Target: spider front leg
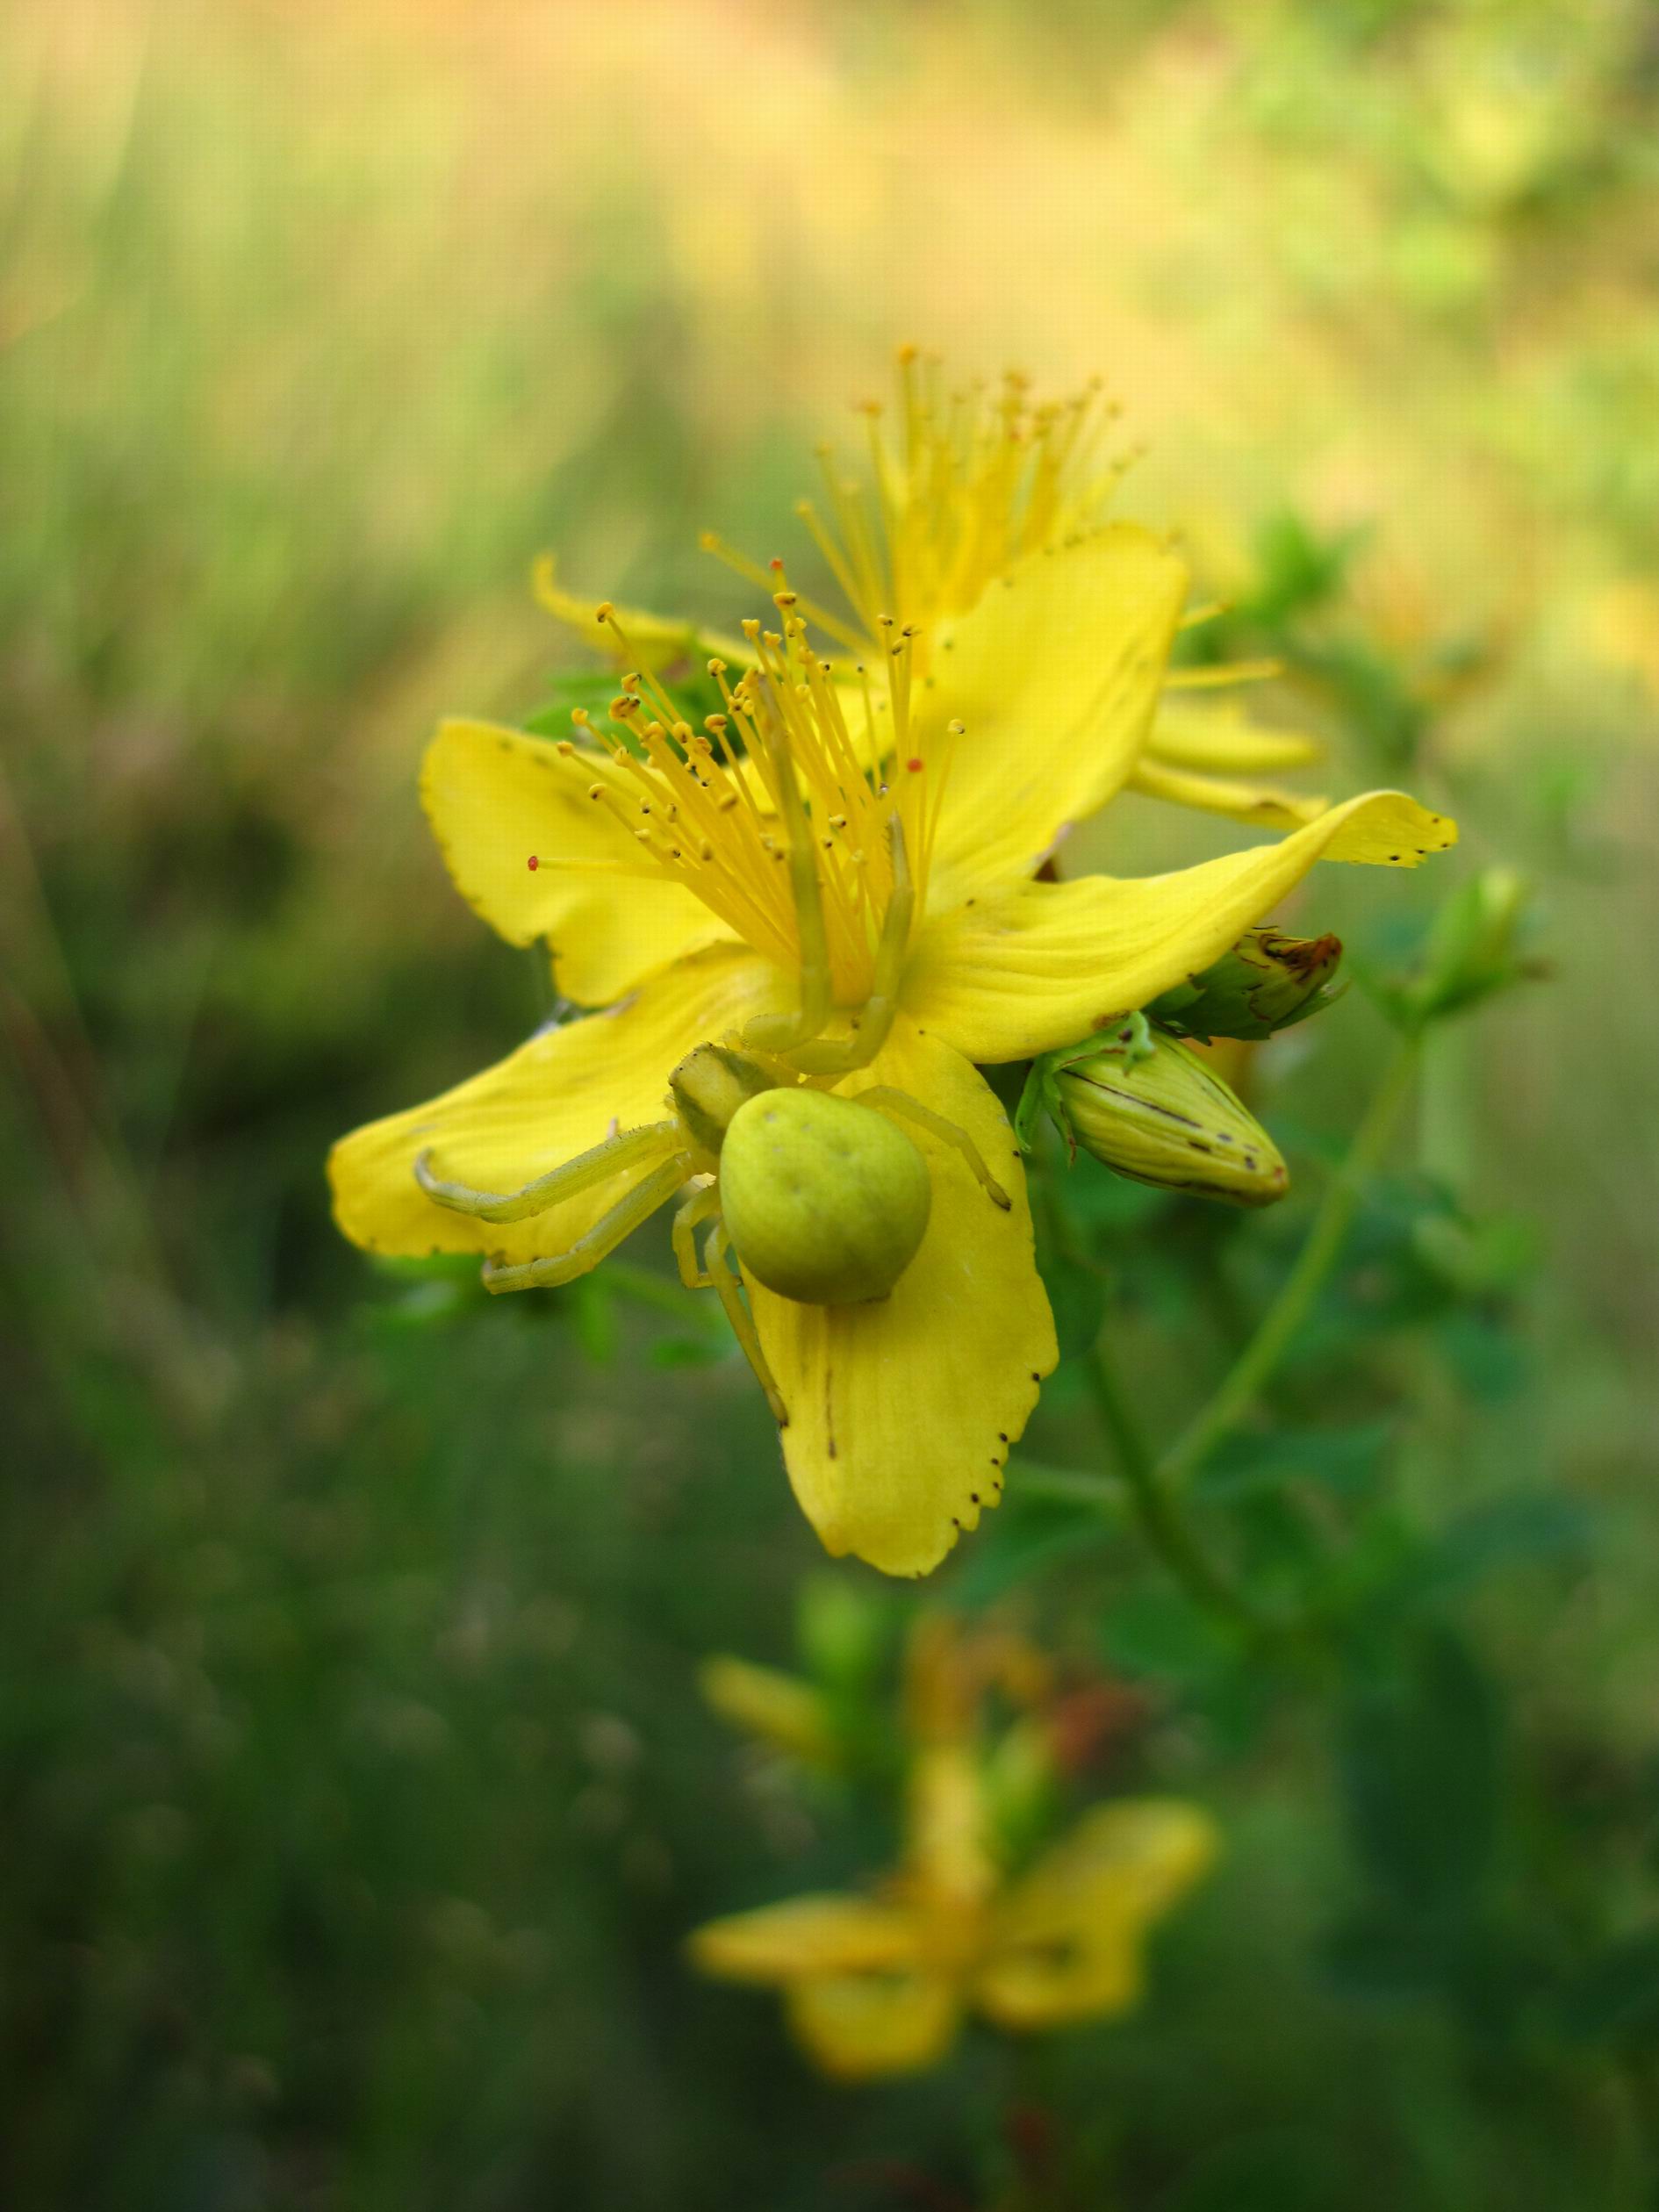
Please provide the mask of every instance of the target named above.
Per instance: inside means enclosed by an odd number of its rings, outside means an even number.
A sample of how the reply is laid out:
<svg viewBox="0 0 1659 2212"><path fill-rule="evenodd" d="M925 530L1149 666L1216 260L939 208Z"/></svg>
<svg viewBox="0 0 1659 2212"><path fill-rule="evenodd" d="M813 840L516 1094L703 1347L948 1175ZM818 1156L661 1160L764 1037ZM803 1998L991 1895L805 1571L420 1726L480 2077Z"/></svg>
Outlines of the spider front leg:
<svg viewBox="0 0 1659 2212"><path fill-rule="evenodd" d="M600 1218L587 1232L564 1253L512 1265L491 1257L482 1269L485 1287L493 1294L564 1284L587 1271L621 1244L629 1233L672 1197L684 1181L689 1169L690 1153L679 1153L662 1163Z"/></svg>
<svg viewBox="0 0 1659 2212"><path fill-rule="evenodd" d="M956 1150L995 1203L1004 1210L1011 1210L1011 1199L1004 1189L993 1178L980 1151L966 1131L903 1092L888 1086L874 1086L856 1094L856 1103L871 1107L892 1118L907 1120Z"/></svg>
<svg viewBox="0 0 1659 2212"><path fill-rule="evenodd" d="M844 1040L808 1045L790 1053L793 1064L807 1075L842 1075L868 1066L883 1048L891 1031L897 1008L897 995L915 912L916 895L901 823L896 814L888 818L888 835L893 884L876 954L871 992L857 1024Z"/></svg>
<svg viewBox="0 0 1659 2212"><path fill-rule="evenodd" d="M718 1212L718 1189L712 1183L695 1192L677 1211L672 1228L672 1241L682 1282L689 1290L715 1287L713 1275L699 1264L694 1233L697 1227Z"/></svg>
<svg viewBox="0 0 1659 2212"><path fill-rule="evenodd" d="M763 1353L754 1319L743 1300L741 1280L729 1260L728 1239L723 1224L718 1224L707 1239L704 1251L708 1272L733 1332L766 1397L771 1411L780 1428L788 1426L789 1413Z"/></svg>
<svg viewBox="0 0 1659 2212"><path fill-rule="evenodd" d="M670 1120L618 1133L511 1194L491 1193L437 1177L431 1170L431 1149L423 1150L414 1163L415 1178L427 1196L444 1208L495 1224L507 1224L533 1217L584 1190L594 1187L682 1138L678 1122Z"/></svg>
<svg viewBox="0 0 1659 2212"><path fill-rule="evenodd" d="M788 862L797 929L800 967L800 1005L793 1015L758 1015L745 1026L743 1042L753 1048L773 1052L788 1052L821 1033L830 1016L832 981L827 930L811 831L787 743L775 735L769 746L783 823L788 840Z"/></svg>

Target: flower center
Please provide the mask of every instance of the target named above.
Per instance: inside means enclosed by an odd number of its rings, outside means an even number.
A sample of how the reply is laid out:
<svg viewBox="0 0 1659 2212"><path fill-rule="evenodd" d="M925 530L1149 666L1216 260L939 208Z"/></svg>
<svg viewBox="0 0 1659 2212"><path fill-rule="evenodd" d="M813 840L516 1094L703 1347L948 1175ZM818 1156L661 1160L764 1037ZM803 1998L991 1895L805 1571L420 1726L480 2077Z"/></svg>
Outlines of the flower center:
<svg viewBox="0 0 1659 2212"><path fill-rule="evenodd" d="M883 929L895 892L894 822L899 824L918 914L923 908L959 722L931 726L911 714L916 631L883 614L875 618L880 654L848 671L814 651L799 600L774 562L779 629L743 624L755 662L736 679L723 660L707 664L723 707L693 728L655 672L627 673L609 713L627 738L599 728L582 709L572 719L603 746L624 777L592 786L590 798L619 815L640 846L641 872L680 882L762 954L800 973L827 960L834 1004L856 1010L870 996ZM625 652L628 643L607 602L597 613Z"/></svg>

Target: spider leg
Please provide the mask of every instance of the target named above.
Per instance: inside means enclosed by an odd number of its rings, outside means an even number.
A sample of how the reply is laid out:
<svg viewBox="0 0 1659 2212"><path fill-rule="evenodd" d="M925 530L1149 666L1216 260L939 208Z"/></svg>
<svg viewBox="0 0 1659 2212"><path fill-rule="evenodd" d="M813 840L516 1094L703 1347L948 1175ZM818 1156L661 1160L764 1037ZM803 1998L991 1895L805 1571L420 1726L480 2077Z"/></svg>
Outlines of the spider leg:
<svg viewBox="0 0 1659 2212"><path fill-rule="evenodd" d="M729 1262L728 1238L722 1223L716 1225L706 1243L705 1256L709 1274L734 1333L767 1398L771 1411L780 1428L788 1426L789 1413L764 1355L753 1318L743 1300L740 1279Z"/></svg>
<svg viewBox="0 0 1659 2212"><path fill-rule="evenodd" d="M584 1236L564 1252L513 1265L490 1258L482 1269L485 1287L492 1293L561 1285L588 1271L624 1240L628 1234L675 1194L688 1173L690 1155L683 1152L664 1161L614 1204Z"/></svg>
<svg viewBox="0 0 1659 2212"><path fill-rule="evenodd" d="M743 1043L765 1052L789 1052L821 1033L830 1012L832 979L827 931L812 835L786 742L775 735L769 743L780 811L788 840L788 860L800 953L800 1004L794 1014L756 1016L743 1031Z"/></svg>
<svg viewBox="0 0 1659 2212"><path fill-rule="evenodd" d="M682 1282L688 1289L715 1287L714 1276L700 1264L695 1244L694 1229L718 1211L718 1191L712 1182L692 1195L676 1213L672 1228L672 1244Z"/></svg>
<svg viewBox="0 0 1659 2212"><path fill-rule="evenodd" d="M887 1042L897 1009L897 994L915 911L916 895L901 824L896 814L889 818L888 835L894 882L876 953L871 993L857 1025L844 1039L805 1045L792 1051L789 1057L803 1074L840 1075L870 1065Z"/></svg>
<svg viewBox="0 0 1659 2212"><path fill-rule="evenodd" d="M420 1153L414 1163L414 1177L429 1197L447 1209L499 1224L531 1218L573 1196L606 1181L681 1136L677 1121L666 1121L618 1133L511 1194L491 1193L436 1177L432 1169L430 1147Z"/></svg>
<svg viewBox="0 0 1659 2212"><path fill-rule="evenodd" d="M1007 1192L992 1176L977 1146L964 1130L916 1101L908 1094L889 1086L875 1086L858 1093L855 1101L895 1118L908 1120L955 1149L990 1197L1002 1210L1009 1210L1012 1203Z"/></svg>

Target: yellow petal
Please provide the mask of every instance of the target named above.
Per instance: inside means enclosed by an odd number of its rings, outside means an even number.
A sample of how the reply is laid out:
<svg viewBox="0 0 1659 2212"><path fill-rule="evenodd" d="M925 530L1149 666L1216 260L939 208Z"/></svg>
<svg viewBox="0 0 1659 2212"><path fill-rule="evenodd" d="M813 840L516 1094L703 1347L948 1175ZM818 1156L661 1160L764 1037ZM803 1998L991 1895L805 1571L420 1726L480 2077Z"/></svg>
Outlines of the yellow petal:
<svg viewBox="0 0 1659 2212"><path fill-rule="evenodd" d="M1250 926L1264 918L1319 858L1410 866L1456 842L1455 824L1399 793L1375 793L1349 801L1279 843L1224 856L1181 872L1137 880L1092 877L1065 884L1031 884L934 922L917 941L904 982L903 1004L922 1027L981 1065L1023 1058L1081 1040L1116 1015L1137 1007L1217 959Z"/></svg>
<svg viewBox="0 0 1659 2212"><path fill-rule="evenodd" d="M1146 796L1202 811L1221 815L1257 827L1292 830L1318 819L1330 807L1327 797L1296 794L1273 786L1170 768L1143 757L1131 778L1129 787Z"/></svg>
<svg viewBox="0 0 1659 2212"><path fill-rule="evenodd" d="M1266 729L1253 723L1237 706L1196 707L1167 700L1160 707L1146 750L1153 759L1171 768L1234 777L1282 773L1318 758L1324 750L1317 740L1304 735Z"/></svg>
<svg viewBox="0 0 1659 2212"><path fill-rule="evenodd" d="M688 1954L698 1971L716 1979L773 1986L820 1976L846 1976L910 1971L923 1957L927 1946L927 1923L914 1911L851 1895L819 1892L707 1922L687 1937Z"/></svg>
<svg viewBox="0 0 1659 2212"><path fill-rule="evenodd" d="M616 627L598 621L596 610L600 601L568 592L557 585L556 561L546 555L536 562L534 572L535 594L542 606L585 644L610 658L618 668L661 670L684 659L700 664L715 656L744 666L748 650L742 642L725 637L685 620L662 616L635 607L612 607ZM628 643L619 643L618 629Z"/></svg>
<svg viewBox="0 0 1659 2212"><path fill-rule="evenodd" d="M748 1287L763 1347L791 1416L782 1442L796 1497L832 1555L852 1553L890 1575L925 1574L1000 1497L1004 1463L1058 1355L1047 1301L1036 1269L1023 1173L1004 1110L975 1070L946 1045L901 1023L873 1066L842 1086L848 1096L876 1082L905 1091L967 1133L1012 1200L1011 1211L996 1206L952 1147L906 1124L925 1156L933 1184L930 1218L922 1248L887 1300L830 1309L790 1303L751 1282Z"/></svg>
<svg viewBox="0 0 1659 2212"><path fill-rule="evenodd" d="M937 912L990 887L1019 880L1033 873L1065 825L1098 810L1126 781L1147 734L1187 583L1184 565L1157 538L1136 526L1117 523L1022 564L1007 580L992 585L973 612L939 627L932 684L919 698L930 726L959 717L965 725L944 794L930 902Z"/></svg>
<svg viewBox="0 0 1659 2212"><path fill-rule="evenodd" d="M797 1982L789 1987L786 2000L790 2028L820 2070L837 2079L852 2081L924 2071L942 2062L955 2039L959 2020L959 2000L954 1979L937 1973L915 1972L854 1976Z"/></svg>
<svg viewBox="0 0 1659 2212"><path fill-rule="evenodd" d="M1005 2028L1033 2029L1119 2012L1137 2000L1142 1983L1141 1944L1145 1930L1206 1872L1218 1847L1215 1827L1202 1809L1174 1800L1147 1799L1095 1807L1007 1896L997 1909L988 1957L980 1971L974 1994L981 2008Z"/></svg>
<svg viewBox="0 0 1659 2212"><path fill-rule="evenodd" d="M698 1670L699 1685L706 1701L722 1720L773 1748L810 1764L831 1768L838 1763L839 1747L828 1699L813 1684L796 1677L729 1655L715 1655L703 1661Z"/></svg>
<svg viewBox="0 0 1659 2212"><path fill-rule="evenodd" d="M624 770L589 748L562 752L555 743L488 723L451 720L442 725L426 754L421 778L422 801L452 877L470 905L504 937L516 944L550 943L559 990L583 1005L603 1005L691 952L733 937L729 928L681 885L652 876L636 840L610 807L589 796L595 783L614 789L631 809L641 795Z"/></svg>
<svg viewBox="0 0 1659 2212"><path fill-rule="evenodd" d="M329 1164L336 1219L347 1237L369 1250L408 1256L449 1252L501 1253L515 1261L567 1248L650 1171L649 1160L526 1223L494 1225L442 1208L428 1198L413 1179L414 1159L428 1147L442 1177L500 1193L516 1189L597 1145L614 1131L664 1119L668 1074L697 1043L722 1037L754 1012L777 1004L779 978L751 954L707 952L648 984L624 1005L536 1035L508 1057L435 1100L363 1127L335 1145Z"/></svg>

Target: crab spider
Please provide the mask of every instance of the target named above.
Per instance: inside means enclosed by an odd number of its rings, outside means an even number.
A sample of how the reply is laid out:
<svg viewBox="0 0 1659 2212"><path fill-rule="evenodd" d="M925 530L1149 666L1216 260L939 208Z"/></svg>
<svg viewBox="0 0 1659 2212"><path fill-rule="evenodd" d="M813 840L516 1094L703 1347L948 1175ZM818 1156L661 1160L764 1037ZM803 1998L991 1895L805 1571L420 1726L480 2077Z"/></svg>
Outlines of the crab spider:
<svg viewBox="0 0 1659 2212"><path fill-rule="evenodd" d="M415 1179L434 1203L487 1223L531 1220L631 1169L646 1172L569 1247L517 1264L488 1258L482 1276L492 1293L563 1285L592 1268L692 1180L698 1185L673 1217L672 1244L686 1288L713 1288L781 1426L789 1414L766 1362L735 1260L779 1295L808 1304L847 1304L887 1296L922 1244L931 1197L925 1161L900 1124L907 1123L956 1151L992 1203L1007 1210L1012 1203L967 1132L894 1087L878 1085L843 1099L830 1086L874 1060L890 1033L916 899L900 822L888 822L893 882L862 1016L843 1040L822 1039L831 1010L830 971L821 896L804 808L790 773L779 776L802 968L796 1011L754 1018L734 1044L700 1044L670 1074L665 1119L620 1132L514 1192L486 1192L439 1175L427 1150L414 1162Z"/></svg>

